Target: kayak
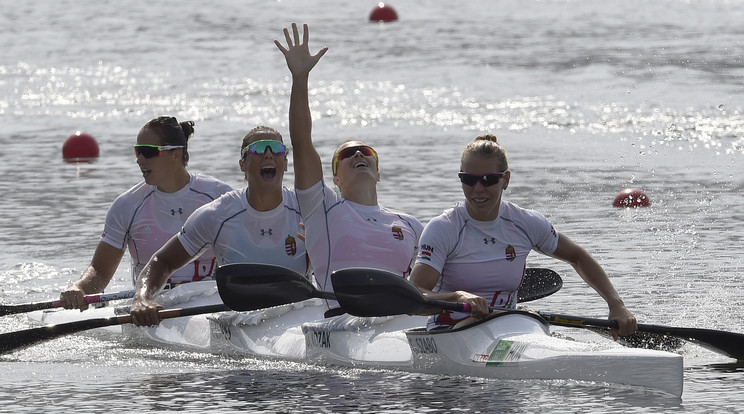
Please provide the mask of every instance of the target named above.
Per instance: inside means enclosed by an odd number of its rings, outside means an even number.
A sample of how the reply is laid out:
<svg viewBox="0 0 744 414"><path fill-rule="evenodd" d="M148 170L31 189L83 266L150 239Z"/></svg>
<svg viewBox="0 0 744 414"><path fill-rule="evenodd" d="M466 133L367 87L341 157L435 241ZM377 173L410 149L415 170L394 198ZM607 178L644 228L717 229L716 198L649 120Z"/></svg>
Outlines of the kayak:
<svg viewBox="0 0 744 414"><path fill-rule="evenodd" d="M255 356L290 359L314 364L391 369L432 374L469 376L513 380L562 380L603 382L642 387L680 396L683 388L683 357L675 353L656 350L628 348L604 340L600 343L575 341L551 335L548 323L537 314L516 310L500 313L463 328L428 332L424 328L427 317L403 315L365 317L345 314L323 319L323 301L313 297L305 301L253 311L216 314L209 317L219 327L212 332L224 338L213 338L213 343L227 340L238 352ZM311 290L309 295L319 295ZM291 282L301 284L299 279Z"/></svg>
<svg viewBox="0 0 744 414"><path fill-rule="evenodd" d="M621 347L612 343L579 342L551 336L547 322L537 315L520 311L509 311L460 329L428 332L424 329L426 317L401 314L374 316L354 316L345 314L324 319L326 292L318 292L303 275L289 275L283 280L274 274L264 280L250 282L241 274L236 273L234 278L226 277L227 285L208 281L184 284L163 293L158 300L167 308L201 309L207 310L162 320L157 327L137 327L128 323L96 329L124 333L127 340L150 345L225 354L239 354L257 357L305 362L313 364L384 368L423 373L505 379L554 379L613 383L652 388L677 396L682 394L682 356L671 352ZM32 313L32 317L46 324L62 323L74 319L93 319L127 311L125 307L106 307L80 312L76 310ZM406 297L397 292L382 306L387 309L404 304ZM380 308L381 297L369 302ZM227 309L224 305L236 310L217 312L212 308ZM267 286L265 292L258 288L263 284ZM383 291L393 292L388 285Z"/></svg>
<svg viewBox="0 0 744 414"><path fill-rule="evenodd" d="M574 341L550 335L549 324L538 315L523 311L511 311L494 315L462 328L427 332L425 328L409 329L405 333L413 355L410 370L417 372L517 380L527 379L592 381L622 384L656 389L680 397L683 389L683 357L675 353L646 349L626 348L621 346Z"/></svg>

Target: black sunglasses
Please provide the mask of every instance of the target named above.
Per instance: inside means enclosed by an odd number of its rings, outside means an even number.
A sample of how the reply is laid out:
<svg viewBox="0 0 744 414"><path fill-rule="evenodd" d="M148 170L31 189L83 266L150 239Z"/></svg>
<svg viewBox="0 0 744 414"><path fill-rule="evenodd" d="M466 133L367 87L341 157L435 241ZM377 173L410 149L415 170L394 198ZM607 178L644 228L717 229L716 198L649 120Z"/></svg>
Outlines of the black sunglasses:
<svg viewBox="0 0 744 414"><path fill-rule="evenodd" d="M459 172L458 175L462 183L471 186L475 186L477 182L480 182L484 187L488 187L497 184L508 172L508 170L498 173L482 175L474 175L463 172Z"/></svg>
<svg viewBox="0 0 744 414"><path fill-rule="evenodd" d="M168 151L179 148L185 147L181 145L168 145L164 146L156 145L142 144L138 144L134 146L135 157L142 155L146 158L160 157L163 151Z"/></svg>

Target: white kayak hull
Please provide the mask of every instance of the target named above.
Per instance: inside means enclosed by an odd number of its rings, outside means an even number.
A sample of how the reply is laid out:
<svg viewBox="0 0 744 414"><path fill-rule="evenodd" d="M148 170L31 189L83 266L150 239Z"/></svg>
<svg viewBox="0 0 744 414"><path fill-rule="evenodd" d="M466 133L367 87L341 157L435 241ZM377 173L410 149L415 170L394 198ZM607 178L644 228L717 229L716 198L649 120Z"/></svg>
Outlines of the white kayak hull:
<svg viewBox="0 0 744 414"><path fill-rule="evenodd" d="M525 313L520 312L500 315L457 330L427 332L424 328L406 331L406 335L413 354L412 370L417 372L505 379L537 379L552 380L556 379L615 383L657 389L680 397L683 387L683 360L682 355L661 351L594 344L569 340L550 336L547 324L540 319Z"/></svg>
<svg viewBox="0 0 744 414"><path fill-rule="evenodd" d="M556 379L616 383L653 388L678 396L682 393L682 356L668 352L622 347L616 344L579 342L551 336L547 325L542 319L520 312L501 315L458 330L428 332L423 328L427 317L402 315L386 317L363 318L346 315L324 318L325 302L318 298L301 302L248 312L224 312L167 319L156 327L137 327L130 324L97 329L125 335L126 339L134 343L223 354L238 354L266 358L357 367L379 367L434 374L457 375L504 379ZM215 284L211 281L184 284L163 293L158 300L166 308L185 308L222 303ZM85 311L65 310L31 313L31 318L45 324L63 323L77 320L114 316L116 307L105 307Z"/></svg>
<svg viewBox="0 0 744 414"><path fill-rule="evenodd" d="M163 320L157 327L139 327L129 324L109 326L92 330L96 336L103 332L120 337L124 334L124 340L139 344L202 351L209 351L213 348L211 332L212 327L207 315L195 315ZM189 283L180 285L173 289L165 290L156 300L167 309L174 308L204 306L222 303L217 290L216 283L210 280ZM92 307L84 311L75 310L55 309L31 312L27 315L32 321L47 325L51 325L78 321L82 320L112 317L127 313L131 300L117 303L117 306Z"/></svg>
<svg viewBox="0 0 744 414"><path fill-rule="evenodd" d="M122 331L128 341L139 344L198 351L210 352L215 345L212 341L211 330L211 323L208 318L210 314L203 314L169 319L164 319L157 326L149 327L139 327L132 324L121 325ZM183 284L162 293L156 300L166 309L207 306L222 304L215 282L210 280Z"/></svg>
<svg viewBox="0 0 744 414"><path fill-rule="evenodd" d="M319 299L310 299L305 301L259 310L247 312L227 312L210 315L209 319L212 325L212 338L214 345L213 352L233 354L234 353L252 356L300 361L306 358L305 340L300 326L306 322L322 319L326 309L325 302Z"/></svg>
<svg viewBox="0 0 744 414"><path fill-rule="evenodd" d="M303 324L301 328L304 335L308 361L349 366L371 366L390 367L409 366L412 361L411 349L406 338L405 330L422 326L426 323L426 317L402 315L394 316L364 318L347 315L343 315Z"/></svg>

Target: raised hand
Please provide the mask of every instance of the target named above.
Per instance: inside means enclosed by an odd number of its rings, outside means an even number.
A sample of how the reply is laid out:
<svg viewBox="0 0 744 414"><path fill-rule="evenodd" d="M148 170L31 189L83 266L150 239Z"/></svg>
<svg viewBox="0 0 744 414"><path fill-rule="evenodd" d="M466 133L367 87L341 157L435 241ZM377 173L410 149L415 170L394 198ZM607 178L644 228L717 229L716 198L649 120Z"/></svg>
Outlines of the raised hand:
<svg viewBox="0 0 744 414"><path fill-rule="evenodd" d="M301 44L298 27L296 23L292 23L291 27L294 35L290 36L288 27L283 30L287 44L286 49L278 40L274 40L274 42L285 57L289 69L293 77L307 75L329 48L324 47L314 55L310 55L308 44L309 36L308 25L303 23L303 38Z"/></svg>

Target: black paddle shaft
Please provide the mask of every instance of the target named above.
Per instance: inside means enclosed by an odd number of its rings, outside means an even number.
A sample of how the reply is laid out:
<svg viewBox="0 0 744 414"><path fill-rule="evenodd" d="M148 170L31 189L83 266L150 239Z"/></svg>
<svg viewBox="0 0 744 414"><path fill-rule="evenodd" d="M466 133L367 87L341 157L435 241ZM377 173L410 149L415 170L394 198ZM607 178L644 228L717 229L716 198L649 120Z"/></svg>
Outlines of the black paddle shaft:
<svg viewBox="0 0 744 414"><path fill-rule="evenodd" d="M20 350L37 344L46 341L82 331L109 326L131 323L131 315L122 315L103 318L97 318L45 326L19 331L0 334L0 354L3 354ZM219 304L188 308L163 310L159 311L160 318L163 319L217 312L229 310L225 305Z"/></svg>
<svg viewBox="0 0 744 414"><path fill-rule="evenodd" d="M675 327L659 325L638 324L638 331L674 337L689 341L717 353L725 355L738 360L744 360L744 334L710 329ZM601 327L613 329L618 329L617 321L595 318L586 318L578 316L556 314L544 312L538 312L542 317L552 324L560 326L575 327Z"/></svg>
<svg viewBox="0 0 744 414"><path fill-rule="evenodd" d="M420 312L426 309L437 309L459 311L464 311L464 304L451 302L434 300L424 297L421 292L406 279L387 271L370 268L348 268L335 271L331 275L336 297L343 310L350 314L358 316L382 316L400 314L411 314ZM519 301L524 302L541 298L549 295L559 290L562 286L562 280L557 273L549 269L529 268L526 273L519 290Z"/></svg>

